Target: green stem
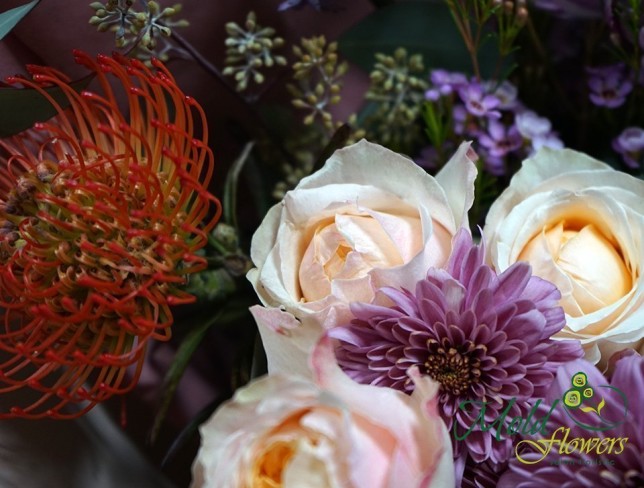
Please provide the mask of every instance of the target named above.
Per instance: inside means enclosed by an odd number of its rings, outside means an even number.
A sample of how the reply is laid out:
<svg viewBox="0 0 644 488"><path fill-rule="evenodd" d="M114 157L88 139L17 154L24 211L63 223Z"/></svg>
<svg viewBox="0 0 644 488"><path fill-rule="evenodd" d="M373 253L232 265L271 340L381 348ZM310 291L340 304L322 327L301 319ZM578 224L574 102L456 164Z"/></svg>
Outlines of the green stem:
<svg viewBox="0 0 644 488"><path fill-rule="evenodd" d="M395 3L395 0L370 0L373 5L377 8L381 8L386 7Z"/></svg>

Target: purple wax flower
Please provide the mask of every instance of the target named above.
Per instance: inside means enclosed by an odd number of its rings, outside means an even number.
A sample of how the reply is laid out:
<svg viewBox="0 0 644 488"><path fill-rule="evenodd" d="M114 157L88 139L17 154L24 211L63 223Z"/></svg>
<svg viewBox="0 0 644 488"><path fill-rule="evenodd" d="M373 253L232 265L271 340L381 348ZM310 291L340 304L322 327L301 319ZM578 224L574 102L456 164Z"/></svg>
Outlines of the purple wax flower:
<svg viewBox="0 0 644 488"><path fill-rule="evenodd" d="M542 147L547 147L555 149L560 149L564 148L564 144L555 133L549 133L544 135L535 137L532 141L532 150L530 155L534 154L539 149Z"/></svg>
<svg viewBox="0 0 644 488"><path fill-rule="evenodd" d="M430 80L434 86L434 88L444 95L450 94L467 84L467 79L464 74L456 72L451 72L441 69L431 70L430 76Z"/></svg>
<svg viewBox="0 0 644 488"><path fill-rule="evenodd" d="M506 156L509 153L521 147L522 143L521 135L515 125L508 127L496 120L490 120L488 126L488 132L480 135L479 140L480 144L486 148L490 156L498 158Z"/></svg>
<svg viewBox="0 0 644 488"><path fill-rule="evenodd" d="M523 137L531 140L549 133L552 127L551 123L547 118L538 116L535 112L529 110L516 114L515 121L516 125L519 132Z"/></svg>
<svg viewBox="0 0 644 488"><path fill-rule="evenodd" d="M420 153L414 160L419 166L428 170L435 170L440 167L441 164L444 163L435 147L431 146L427 146L422 149ZM444 150L449 152L448 143L445 143Z"/></svg>
<svg viewBox="0 0 644 488"><path fill-rule="evenodd" d="M443 95L439 89L435 88L431 88L425 91L425 98L426 100L435 101L439 100Z"/></svg>
<svg viewBox="0 0 644 488"><path fill-rule="evenodd" d="M591 364L582 360L572 362L560 368L547 399L551 402L559 400L546 429L548 433L543 438L554 439L553 448L546 454L529 448L535 444L527 444L520 454L522 459L534 464L525 464L514 458L510 461L508 471L500 477L498 488L545 488L549 487L568 488L639 488L644 486L644 376L644 357L635 354L618 359L610 382ZM563 407L566 392L572 388L571 378L576 377L580 371L586 375L587 386L593 391L578 407ZM580 449L574 445L574 439L585 440L598 437L600 448ZM611 439L626 439L617 449L606 449L613 443ZM549 410L549 405L543 405L543 411ZM605 404L599 408L602 398Z"/></svg>
<svg viewBox="0 0 644 488"><path fill-rule="evenodd" d="M554 132L550 132L552 127L551 123L547 118L538 116L534 111L524 111L516 115L515 120L516 126L518 131L523 137L531 142L531 148L533 153L542 147L563 148L563 143Z"/></svg>
<svg viewBox="0 0 644 488"><path fill-rule="evenodd" d="M319 11L322 10L333 10L337 8L337 0L284 0L278 7L278 11L282 11L294 8L298 9L306 5L308 5L314 8Z"/></svg>
<svg viewBox="0 0 644 488"><path fill-rule="evenodd" d="M637 127L628 127L618 137L614 139L612 145L614 150L621 155L626 165L634 169L639 166L641 157L644 150L644 129Z"/></svg>
<svg viewBox="0 0 644 488"><path fill-rule="evenodd" d="M480 146L478 152L480 159L484 164L486 171L492 175L497 176L503 176L506 172L506 162L504 157L493 156L489 153L485 147Z"/></svg>
<svg viewBox="0 0 644 488"><path fill-rule="evenodd" d="M498 85L495 81L488 81L484 83L484 88L495 95L499 100L498 108L505 110L515 110L520 104L518 100L518 90L516 86L507 80Z"/></svg>
<svg viewBox="0 0 644 488"><path fill-rule="evenodd" d="M587 68L588 78L588 85L590 89L590 99L595 105L610 108L615 108L620 106L625 102L626 98L633 88L633 84L628 76L624 64L618 64L592 68Z"/></svg>
<svg viewBox="0 0 644 488"><path fill-rule="evenodd" d="M389 306L361 303L352 303L351 310L355 318L349 324L333 328L328 335L337 339L336 354L340 366L356 381L411 392L414 387L405 372L414 365L440 383L439 410L451 433L457 433L462 440L454 439L455 457L470 457L476 462L490 460L494 463L506 462L512 451L512 439L506 436L507 422L518 416L526 416L530 408L529 402L546 395L559 364L582 356L582 350L578 341L554 340L550 338L565 326L565 316L558 304L561 294L552 283L531 275L531 267L525 262L516 263L498 276L485 262L484 246L475 246L468 232L462 228L454 238L452 252L445 269L430 268L426 278L418 282L414 292L386 287L379 292L391 302ZM489 423L507 409L506 420L497 433L495 426L483 431L477 422L481 406L485 401L485 420Z"/></svg>
<svg viewBox="0 0 644 488"><path fill-rule="evenodd" d="M428 100L435 101L444 96L449 96L463 86L467 85L467 79L464 74L456 72L451 72L441 69L437 69L430 72L430 79L432 86L425 94L425 98Z"/></svg>
<svg viewBox="0 0 644 488"><path fill-rule="evenodd" d="M498 97L486 93L483 88L479 83L473 82L468 85L461 87L458 91L460 97L469 113L477 117L500 118L501 115L499 111L495 110L501 103Z"/></svg>
<svg viewBox="0 0 644 488"><path fill-rule="evenodd" d="M535 0L534 3L538 8L555 13L565 18L597 18L601 16L602 10L602 3L598 0Z"/></svg>
<svg viewBox="0 0 644 488"><path fill-rule="evenodd" d="M453 106L452 114L454 122L454 131L456 135L461 135L465 134L467 127L467 123L468 113L464 106L460 105ZM469 136L469 130L468 133Z"/></svg>

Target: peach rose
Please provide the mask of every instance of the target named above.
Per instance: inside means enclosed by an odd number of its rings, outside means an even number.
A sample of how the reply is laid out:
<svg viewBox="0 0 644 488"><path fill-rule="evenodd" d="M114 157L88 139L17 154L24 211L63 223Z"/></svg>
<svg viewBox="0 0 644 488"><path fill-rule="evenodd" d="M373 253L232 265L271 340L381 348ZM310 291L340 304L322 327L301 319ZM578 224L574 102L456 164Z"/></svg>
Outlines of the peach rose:
<svg viewBox="0 0 644 488"><path fill-rule="evenodd" d="M264 306L250 309L258 323L268 358L270 372L280 371L306 373L308 353L323 332L349 317L348 304L353 301L369 302L374 298L375 290L384 285L410 287L425 275L430 266L442 266L450 254L452 238L460 227L467 224L467 212L473 201L476 170L472 160L477 157L467 144L463 144L435 179L408 159L364 140L335 153L320 171L302 180L294 190L287 193L283 201L271 208L252 239L251 256L256 267L247 274Z"/></svg>
<svg viewBox="0 0 644 488"><path fill-rule="evenodd" d="M544 148L533 157L525 161L507 188L492 206L487 218L484 233L492 263L501 272L519 259L532 264L534 274L553 282L562 292L561 304L567 316L567 325L559 337L580 339L586 351L586 358L593 363L608 359L611 354L627 347L637 347L644 336L644 182L610 167L583 154L570 150L555 150Z"/></svg>
<svg viewBox="0 0 644 488"><path fill-rule="evenodd" d="M315 384L301 377L276 375L262 378L239 390L232 400L220 407L208 421L200 427L201 447L193 466L193 488L297 488L302 487L341 488L441 488L455 486L451 443L445 426L438 415L436 407L438 384L416 370L410 373L417 386L412 397L394 390L353 383L337 366L329 339L323 339L312 356Z"/></svg>

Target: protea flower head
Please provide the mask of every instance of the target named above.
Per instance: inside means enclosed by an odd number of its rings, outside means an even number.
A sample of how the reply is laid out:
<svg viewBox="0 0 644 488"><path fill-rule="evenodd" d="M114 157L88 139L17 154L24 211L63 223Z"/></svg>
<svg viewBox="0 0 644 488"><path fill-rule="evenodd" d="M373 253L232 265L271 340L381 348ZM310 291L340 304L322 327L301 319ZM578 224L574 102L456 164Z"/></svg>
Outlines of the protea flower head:
<svg viewBox="0 0 644 488"><path fill-rule="evenodd" d="M330 335L337 339L336 355L340 365L355 381L410 391L414 385L407 380L406 370L414 364L441 384L439 402L443 418L451 432L459 434L454 441L456 458L467 454L476 462L490 461L497 464L506 461L511 453L512 439L506 435L507 423L522 414L524 418L530 409L529 401L542 397L553 380L557 365L583 355L579 342L551 340L551 336L564 327L564 312L557 304L560 294L553 284L532 275L530 265L518 262L500 275L484 263L484 248L473 244L470 234L462 229L453 239L453 250L445 269L430 268L426 278L417 283L415 292L386 288L380 289L391 305L355 303L350 307L355 317L351 323L331 330ZM485 424L489 426L507 407L508 411L501 429L482 430L478 416L482 408L485 401Z"/></svg>
<svg viewBox="0 0 644 488"><path fill-rule="evenodd" d="M153 69L121 56L92 58L81 52L74 52L76 61L93 72L101 92L75 92L66 76L51 68L29 66L31 78L13 77L6 81L37 90L56 108L57 115L48 122L38 123L31 129L0 143L0 406L12 401L9 392L19 391L21 400L0 412L0 417L61 418L79 415L111 395L129 391L136 383L149 339L169 339L172 316L170 306L192 301L192 297L179 289L188 274L203 269L207 263L194 252L203 246L220 213L219 201L206 190L213 170L213 156L207 145L207 124L201 107L178 88L170 72L156 60ZM58 86L70 105L66 110L42 88ZM119 91L112 87L121 86L129 105L129 116L117 107Z"/></svg>

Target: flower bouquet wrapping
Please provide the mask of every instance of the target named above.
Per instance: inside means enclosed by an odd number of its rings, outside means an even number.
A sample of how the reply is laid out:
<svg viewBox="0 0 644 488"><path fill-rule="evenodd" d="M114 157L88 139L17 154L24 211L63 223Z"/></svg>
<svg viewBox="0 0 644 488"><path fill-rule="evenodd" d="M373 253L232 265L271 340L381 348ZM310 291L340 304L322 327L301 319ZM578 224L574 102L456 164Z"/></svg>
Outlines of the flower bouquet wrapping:
<svg viewBox="0 0 644 488"><path fill-rule="evenodd" d="M0 446L13 455L0 456L2 485L33 487L189 486L193 488L281 488L644 487L644 179L644 5L638 0L505 2L494 0L401 1L277 1L168 5L155 1L111 0L86 4L14 1L0 15L0 218ZM42 449L53 441L65 449ZM66 39L55 34L68 25Z"/></svg>

